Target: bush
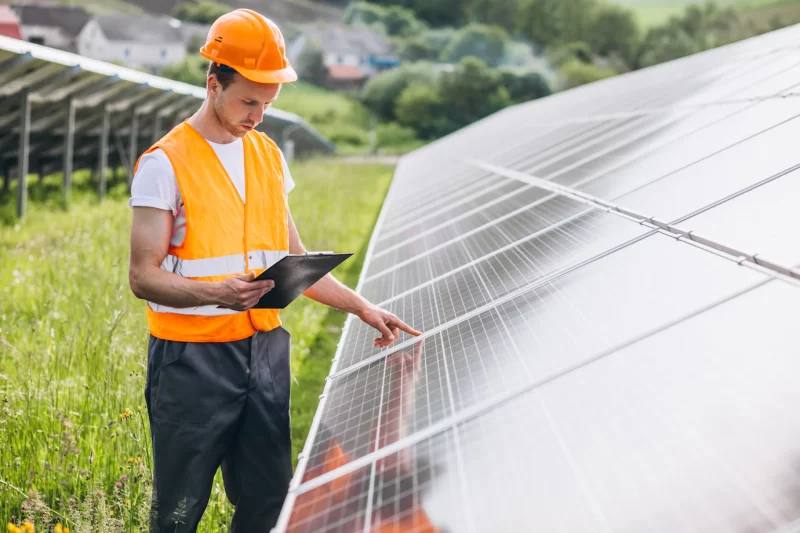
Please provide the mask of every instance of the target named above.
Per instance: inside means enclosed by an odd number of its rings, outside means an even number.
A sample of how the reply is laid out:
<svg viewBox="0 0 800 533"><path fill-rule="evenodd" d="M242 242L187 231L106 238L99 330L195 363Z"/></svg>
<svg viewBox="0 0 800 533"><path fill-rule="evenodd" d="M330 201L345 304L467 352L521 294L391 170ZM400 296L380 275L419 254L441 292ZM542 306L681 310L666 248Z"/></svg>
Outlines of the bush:
<svg viewBox="0 0 800 533"><path fill-rule="evenodd" d="M426 27L424 23L417 19L413 11L407 8L396 5L386 7L365 2L356 2L349 5L345 12L345 23L352 25L362 25L370 27L379 28L385 33L390 36L408 37L424 31Z"/></svg>
<svg viewBox="0 0 800 533"><path fill-rule="evenodd" d="M454 131L457 127L453 126L447 118L448 105L439 90L421 82L414 82L405 88L398 98L395 110L398 122L403 125L414 130L421 139L432 139Z"/></svg>
<svg viewBox="0 0 800 533"><path fill-rule="evenodd" d="M160 72L160 76L170 79L202 87L206 86L207 73L209 61L202 57L193 55L187 57L184 61L169 65Z"/></svg>
<svg viewBox="0 0 800 533"><path fill-rule="evenodd" d="M426 31L422 36L434 50L441 51L445 49L450 43L457 32L452 28L439 28Z"/></svg>
<svg viewBox="0 0 800 533"><path fill-rule="evenodd" d="M388 121L396 120L395 109L396 102L400 95L411 83L418 82L431 87L435 85L438 75L432 64L424 62L418 62L404 65L398 68L387 71L376 76L369 81L364 88L362 99L363 103L383 120Z"/></svg>
<svg viewBox="0 0 800 533"><path fill-rule="evenodd" d="M558 68L573 60L577 60L585 64L593 64L593 54L590 46L587 43L580 41L570 43L551 49L548 54L549 61L553 67Z"/></svg>
<svg viewBox="0 0 800 533"><path fill-rule="evenodd" d="M318 85L323 85L327 72L324 63L323 50L320 44L315 40L307 43L298 57L296 66L299 77Z"/></svg>
<svg viewBox="0 0 800 533"><path fill-rule="evenodd" d="M528 70L505 68L500 70L501 82L502 86L506 88L513 103L519 103L532 100L550 95L552 91L549 85L545 79L539 72Z"/></svg>
<svg viewBox="0 0 800 533"><path fill-rule="evenodd" d="M446 72L442 74L439 84L440 93L447 96L448 111L452 123L458 128L468 125L475 121L485 117L511 104L511 98L507 89L502 86L502 78L499 72L490 68L483 62L473 57L466 57L458 64L453 72Z"/></svg>
<svg viewBox="0 0 800 533"><path fill-rule="evenodd" d="M381 6L365 2L355 2L348 5L344 15L344 20L346 24L352 24L361 23L367 25L371 25L382 21L384 11Z"/></svg>
<svg viewBox="0 0 800 533"><path fill-rule="evenodd" d="M369 145L369 136L367 132L355 125L347 124L337 124L336 127L326 128L327 135L331 141L338 145L365 146Z"/></svg>
<svg viewBox="0 0 800 533"><path fill-rule="evenodd" d="M495 67L502 63L504 57L506 44L509 40L508 34L501 27L472 24L460 30L443 51L441 56L444 61L455 63L468 56L476 57L491 67Z"/></svg>
<svg viewBox="0 0 800 533"><path fill-rule="evenodd" d="M593 64L586 64L576 59L572 59L561 68L561 75L564 80L565 88L567 89L590 83L611 77L617 74L614 70L599 67Z"/></svg>
<svg viewBox="0 0 800 533"><path fill-rule="evenodd" d="M424 36L418 35L405 40L401 41L397 47L399 56L404 60L413 62L418 61L437 60L439 53L438 49L434 48Z"/></svg>
<svg viewBox="0 0 800 533"><path fill-rule="evenodd" d="M201 0L197 3L183 2L177 5L173 13L174 17L183 21L209 24L213 23L216 19L232 10L231 7L213 0Z"/></svg>
<svg viewBox="0 0 800 533"><path fill-rule="evenodd" d="M403 126L395 122L379 125L376 129L376 137L377 145L381 147L400 146L412 144L417 140L416 132L411 128Z"/></svg>
<svg viewBox="0 0 800 533"><path fill-rule="evenodd" d="M599 8L591 24L587 39L593 51L602 56L615 56L621 58L627 64L632 64L635 52L640 39L639 31L634 14L631 10L621 6L613 5L605 5Z"/></svg>

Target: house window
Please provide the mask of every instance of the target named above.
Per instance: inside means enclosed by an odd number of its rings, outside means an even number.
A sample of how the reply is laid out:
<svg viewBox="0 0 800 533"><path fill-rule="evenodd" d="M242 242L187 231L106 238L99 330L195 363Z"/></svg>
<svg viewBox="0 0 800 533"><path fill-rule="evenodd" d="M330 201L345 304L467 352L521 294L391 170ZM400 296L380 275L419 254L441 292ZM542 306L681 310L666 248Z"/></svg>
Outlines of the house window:
<svg viewBox="0 0 800 533"><path fill-rule="evenodd" d="M33 37L33 36L29 38L29 42L39 45L44 45L45 43L44 38L40 36L37 36Z"/></svg>

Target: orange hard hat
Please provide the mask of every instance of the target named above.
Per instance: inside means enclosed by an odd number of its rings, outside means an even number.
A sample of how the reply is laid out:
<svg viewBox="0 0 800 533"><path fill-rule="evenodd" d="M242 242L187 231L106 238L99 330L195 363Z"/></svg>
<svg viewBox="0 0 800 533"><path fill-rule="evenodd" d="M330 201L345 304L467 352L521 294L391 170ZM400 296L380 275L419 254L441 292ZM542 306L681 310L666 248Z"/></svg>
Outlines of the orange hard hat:
<svg viewBox="0 0 800 533"><path fill-rule="evenodd" d="M253 10L245 9L236 9L218 18L211 26L205 44L200 50L201 56L217 63L234 69L248 79L260 83L284 83L296 81L298 76L286 57L286 48L282 33L274 22Z"/></svg>

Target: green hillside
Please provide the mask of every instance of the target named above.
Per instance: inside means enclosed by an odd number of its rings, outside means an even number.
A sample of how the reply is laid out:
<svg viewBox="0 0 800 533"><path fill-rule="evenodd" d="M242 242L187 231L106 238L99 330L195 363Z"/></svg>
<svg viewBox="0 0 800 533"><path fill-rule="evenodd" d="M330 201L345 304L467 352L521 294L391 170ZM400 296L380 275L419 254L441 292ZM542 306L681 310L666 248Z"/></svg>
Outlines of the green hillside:
<svg viewBox="0 0 800 533"><path fill-rule="evenodd" d="M717 0L716 4L737 6L745 19L752 21L759 26L767 26L775 16L788 21L800 21L800 0ZM694 3L702 3L683 0L617 0L617 3L630 7L635 13L640 24L644 27L651 27L665 21L673 15L680 15L686 7Z"/></svg>

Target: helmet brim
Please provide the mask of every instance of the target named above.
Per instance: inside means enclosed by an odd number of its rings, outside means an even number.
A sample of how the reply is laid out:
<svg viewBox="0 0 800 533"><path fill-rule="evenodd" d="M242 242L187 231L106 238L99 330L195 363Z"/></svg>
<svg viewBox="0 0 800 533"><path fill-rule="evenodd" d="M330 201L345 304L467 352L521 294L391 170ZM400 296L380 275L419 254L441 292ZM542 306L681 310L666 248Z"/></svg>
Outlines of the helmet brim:
<svg viewBox="0 0 800 533"><path fill-rule="evenodd" d="M274 84L290 83L298 80L297 72L290 66L277 71L262 71L242 69L236 69L242 76L251 81L259 83Z"/></svg>
<svg viewBox="0 0 800 533"><path fill-rule="evenodd" d="M298 80L298 76L295 70L290 66L280 70L274 71L262 71L251 69L245 69L240 67L236 67L220 60L207 53L202 49L199 54L205 58L220 64L224 64L233 69L247 79L258 83L277 84L290 83Z"/></svg>

